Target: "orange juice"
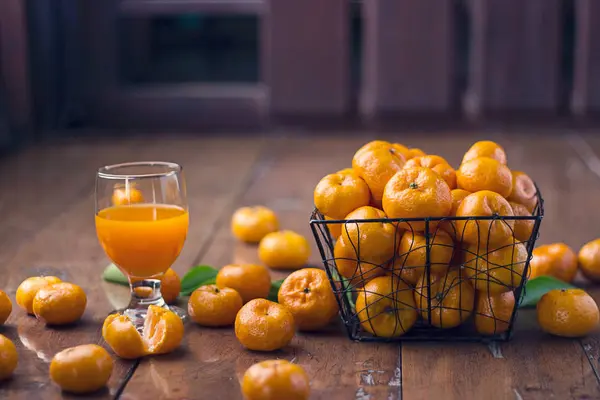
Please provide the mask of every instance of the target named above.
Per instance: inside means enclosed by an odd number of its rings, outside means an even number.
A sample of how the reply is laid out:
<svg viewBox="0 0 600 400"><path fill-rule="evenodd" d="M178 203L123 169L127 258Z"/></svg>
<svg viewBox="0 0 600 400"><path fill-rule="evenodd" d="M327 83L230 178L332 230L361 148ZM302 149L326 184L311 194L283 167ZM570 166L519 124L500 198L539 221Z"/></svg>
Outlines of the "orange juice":
<svg viewBox="0 0 600 400"><path fill-rule="evenodd" d="M187 211L176 206L157 204L136 204L110 207L102 210L96 215L96 227L98 238L108 257L129 276L141 278L148 277L163 273L172 265L182 250L187 234L189 222L189 215Z"/></svg>

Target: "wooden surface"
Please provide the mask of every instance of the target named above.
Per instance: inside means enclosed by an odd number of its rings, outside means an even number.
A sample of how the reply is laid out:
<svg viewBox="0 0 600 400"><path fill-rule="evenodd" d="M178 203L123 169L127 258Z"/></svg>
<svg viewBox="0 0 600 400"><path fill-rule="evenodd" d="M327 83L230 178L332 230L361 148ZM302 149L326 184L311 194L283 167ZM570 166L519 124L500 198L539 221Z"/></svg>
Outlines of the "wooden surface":
<svg viewBox="0 0 600 400"><path fill-rule="evenodd" d="M93 185L95 168L107 163L161 158L181 163L186 167L191 223L186 245L174 268L182 275L191 266L204 263L219 267L231 262L258 262L256 248L233 240L228 227L232 211L241 205L265 204L278 212L283 228L297 230L311 238L308 222L314 185L323 175L350 165L352 154L362 143L375 138L390 139L442 155L456 165L471 142L486 137L504 145L512 168L526 170L542 189L547 204L539 244L563 240L577 250L585 242L599 236L597 202L600 197L600 138L593 135L489 132L474 134L371 134L361 135L313 133L302 136L291 133L258 136L247 134L216 137L191 137L157 136L111 139L68 139L36 147L0 161L0 209L4 218L0 228L0 268L4 277L0 285L14 301L16 287L25 277L48 272L83 286L88 296L88 306L82 322L71 328L50 329L16 308L1 332L15 341L21 359L13 379L0 384L0 399L53 399L65 397L48 379L48 362L56 352L79 343L103 343L100 333L101 322L110 310L127 302L126 288L101 281L100 274L108 262L97 241L93 221ZM512 342L487 346L479 343L444 344L440 343L371 344L350 342L338 320L320 334L298 334L287 349L268 354L245 351L229 329L210 329L188 324L183 346L173 354L136 361L119 361L107 389L93 396L97 398L144 399L241 399L238 380L252 363L269 358L284 358L302 364L311 379L312 399L591 399L600 397L597 360L600 356L600 332L581 340L557 339L539 331L532 310L521 310ZM600 301L600 287L578 280L583 285ZM314 245L309 264L320 266L319 256ZM273 280L286 276L280 272L272 272Z"/></svg>
<svg viewBox="0 0 600 400"><path fill-rule="evenodd" d="M572 109L575 114L584 115L590 113L597 113L600 109L600 74L597 73L600 66L600 3L593 0L575 0L576 39L575 48L572 102Z"/></svg>

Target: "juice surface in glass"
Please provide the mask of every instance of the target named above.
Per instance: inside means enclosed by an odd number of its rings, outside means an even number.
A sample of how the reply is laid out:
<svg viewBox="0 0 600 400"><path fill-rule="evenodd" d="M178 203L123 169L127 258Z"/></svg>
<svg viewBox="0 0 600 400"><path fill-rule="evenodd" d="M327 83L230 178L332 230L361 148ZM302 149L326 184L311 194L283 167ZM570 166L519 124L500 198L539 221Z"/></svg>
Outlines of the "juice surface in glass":
<svg viewBox="0 0 600 400"><path fill-rule="evenodd" d="M187 211L177 206L157 204L136 204L134 205L116 206L104 209L98 212L95 219L98 238L108 257L129 276L138 278L149 277L163 273L172 265L182 250L187 234L189 223L189 215Z"/></svg>

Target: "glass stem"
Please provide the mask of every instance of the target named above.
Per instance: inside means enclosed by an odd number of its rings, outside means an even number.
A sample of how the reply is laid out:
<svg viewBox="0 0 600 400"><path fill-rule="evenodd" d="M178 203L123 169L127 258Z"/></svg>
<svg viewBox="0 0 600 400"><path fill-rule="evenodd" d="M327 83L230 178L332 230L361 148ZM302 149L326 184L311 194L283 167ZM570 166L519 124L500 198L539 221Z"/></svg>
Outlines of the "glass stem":
<svg viewBox="0 0 600 400"><path fill-rule="evenodd" d="M131 309L141 309L146 311L149 305L155 305L161 307L165 307L166 304L161 293L161 281L157 279L143 279L134 281L130 278L131 298L128 308Z"/></svg>

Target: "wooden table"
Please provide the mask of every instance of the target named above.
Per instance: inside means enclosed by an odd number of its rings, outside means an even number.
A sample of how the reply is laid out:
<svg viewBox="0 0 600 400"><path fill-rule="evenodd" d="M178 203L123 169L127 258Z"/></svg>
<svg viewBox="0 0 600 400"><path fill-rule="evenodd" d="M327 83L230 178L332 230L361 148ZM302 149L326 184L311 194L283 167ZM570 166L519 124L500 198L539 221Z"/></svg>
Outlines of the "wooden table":
<svg viewBox="0 0 600 400"><path fill-rule="evenodd" d="M585 242L600 235L600 216L597 211L600 200L600 136L558 133L501 133L492 131L484 134L421 134L405 135L289 134L194 137L152 137L121 139L70 139L34 147L0 162L0 207L2 219L0 226L0 285L14 301L16 288L25 277L48 272L81 285L88 294L88 307L81 323L71 328L50 329L16 309L0 332L11 338L18 347L20 362L13 379L0 385L0 399L52 399L64 396L48 378L49 361L55 353L67 347L87 343L103 343L99 329L108 311L127 302L128 289L101 281L100 275L108 260L97 242L93 221L94 170L104 164L133 160L166 159L185 165L191 215L191 224L187 243L174 268L181 274L199 262L219 267L231 262L257 262L256 248L235 242L228 229L232 211L241 205L264 204L278 211L283 227L304 233L314 244L308 223L314 185L323 175L350 165L352 154L363 143L376 137L397 141L441 155L456 165L471 142L486 137L500 142L507 151L511 168L526 170L542 188L546 203L546 216L542 224L540 243L563 241L577 249ZM556 339L540 332L532 312L522 310L512 342L489 346L477 343L424 343L388 344L354 343L347 338L339 323L320 334L297 334L289 348L268 355L243 350L230 329L209 329L189 324L182 348L173 354L134 362L118 360L108 388L93 397L131 399L241 399L238 381L249 365L267 358L286 358L304 366L310 378L313 399L600 399L599 375L600 333L581 340ZM310 264L321 265L315 245ZM587 285L600 301L600 286ZM280 273L273 273L274 280L284 276Z"/></svg>

